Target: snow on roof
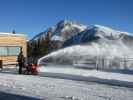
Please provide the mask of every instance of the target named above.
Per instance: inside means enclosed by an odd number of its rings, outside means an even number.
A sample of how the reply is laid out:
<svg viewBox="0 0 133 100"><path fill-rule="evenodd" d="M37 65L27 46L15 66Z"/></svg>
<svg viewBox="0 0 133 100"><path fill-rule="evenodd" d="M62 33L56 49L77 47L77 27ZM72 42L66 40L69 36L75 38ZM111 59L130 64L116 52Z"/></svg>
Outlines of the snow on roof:
<svg viewBox="0 0 133 100"><path fill-rule="evenodd" d="M0 32L0 36L6 36L4 35L8 36L6 35L11 36L15 36L22 37L26 37L26 35L25 34L17 33L16 34L10 33Z"/></svg>

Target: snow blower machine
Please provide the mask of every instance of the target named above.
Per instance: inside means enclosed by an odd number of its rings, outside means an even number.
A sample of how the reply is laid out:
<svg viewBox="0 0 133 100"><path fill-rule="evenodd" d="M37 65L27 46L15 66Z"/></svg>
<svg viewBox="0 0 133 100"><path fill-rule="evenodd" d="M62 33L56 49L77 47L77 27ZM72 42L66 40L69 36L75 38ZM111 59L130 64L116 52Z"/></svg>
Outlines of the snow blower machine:
<svg viewBox="0 0 133 100"><path fill-rule="evenodd" d="M33 64L27 64L25 67L24 74L29 75L37 75L38 73L38 69L37 71L38 66L39 65L35 64L31 63Z"/></svg>

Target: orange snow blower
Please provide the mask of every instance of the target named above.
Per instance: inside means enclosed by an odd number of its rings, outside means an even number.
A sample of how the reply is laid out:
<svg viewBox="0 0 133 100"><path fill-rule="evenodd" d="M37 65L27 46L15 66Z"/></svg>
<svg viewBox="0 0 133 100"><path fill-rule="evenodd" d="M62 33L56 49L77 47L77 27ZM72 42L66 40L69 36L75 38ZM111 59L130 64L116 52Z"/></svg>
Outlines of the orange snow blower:
<svg viewBox="0 0 133 100"><path fill-rule="evenodd" d="M37 71L38 65L36 64L27 64L25 68L26 68L24 72L24 74L31 75L37 75L38 73L38 69Z"/></svg>

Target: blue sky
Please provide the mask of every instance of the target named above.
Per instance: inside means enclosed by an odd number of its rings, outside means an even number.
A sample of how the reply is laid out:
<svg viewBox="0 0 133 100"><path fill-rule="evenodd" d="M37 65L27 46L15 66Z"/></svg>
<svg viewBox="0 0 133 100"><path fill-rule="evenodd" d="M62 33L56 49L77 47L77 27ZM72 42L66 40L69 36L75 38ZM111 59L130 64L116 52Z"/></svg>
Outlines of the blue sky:
<svg viewBox="0 0 133 100"><path fill-rule="evenodd" d="M40 32L44 31L46 29L51 26L56 24L59 21L63 19L67 19L77 21L83 24L89 25L92 24L98 24L108 26L118 30L125 31L133 33L133 0L0 0L0 31L3 32L12 32L13 29L20 33L24 33L28 34L28 38L30 39L31 38Z"/></svg>

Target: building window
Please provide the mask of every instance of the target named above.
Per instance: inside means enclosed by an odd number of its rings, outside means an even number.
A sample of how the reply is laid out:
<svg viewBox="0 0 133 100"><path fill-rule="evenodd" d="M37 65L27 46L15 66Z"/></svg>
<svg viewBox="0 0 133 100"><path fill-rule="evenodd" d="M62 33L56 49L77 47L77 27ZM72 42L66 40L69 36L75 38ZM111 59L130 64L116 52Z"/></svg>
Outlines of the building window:
<svg viewBox="0 0 133 100"><path fill-rule="evenodd" d="M20 51L20 47L8 47L8 55L18 55Z"/></svg>
<svg viewBox="0 0 133 100"><path fill-rule="evenodd" d="M7 51L7 47L0 47L0 55L3 56L7 56L8 55Z"/></svg>
<svg viewBox="0 0 133 100"><path fill-rule="evenodd" d="M20 51L20 47L16 46L0 46L0 56L17 56L18 55Z"/></svg>

